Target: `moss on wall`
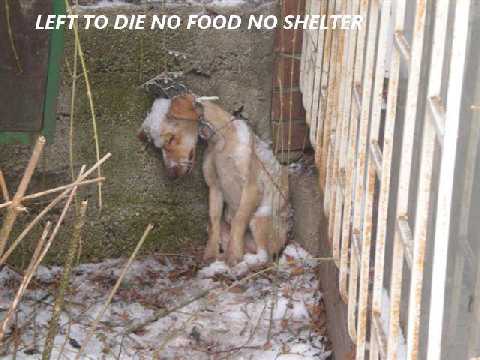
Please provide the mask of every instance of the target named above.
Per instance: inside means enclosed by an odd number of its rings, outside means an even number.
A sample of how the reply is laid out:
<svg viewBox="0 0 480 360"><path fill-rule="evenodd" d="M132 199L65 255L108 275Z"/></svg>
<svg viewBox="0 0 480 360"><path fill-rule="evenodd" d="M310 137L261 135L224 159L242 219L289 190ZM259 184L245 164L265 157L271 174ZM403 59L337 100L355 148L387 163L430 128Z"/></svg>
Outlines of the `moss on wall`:
<svg viewBox="0 0 480 360"><path fill-rule="evenodd" d="M231 110L240 105L245 105L247 115L252 119L252 126L266 139L270 133L269 114L270 102L273 32L265 31L250 32L242 30L228 33L224 31L128 31L91 29L81 31L80 35L86 58L95 102L101 153L111 152L113 156L102 169L107 179L103 187L104 205L101 213L97 208L96 188L92 186L81 190L81 197L89 200L88 218L82 248L82 261L94 261L109 257L126 256L132 251L148 223L157 225L142 249L145 254L154 251L177 252L206 241L207 209L207 190L198 165L192 176L173 181L166 179L160 155L154 149L146 148L135 136L153 99L138 88L144 82L165 70L187 72L185 82L196 92L203 95L218 95L226 108ZM30 191L39 190L67 183L70 179L69 154L70 74L73 58L73 33L69 31L66 35L65 64L63 71L63 82L58 107L58 118L55 144L49 145L32 183ZM90 112L83 79L79 76L75 110L74 165L77 172L82 164L92 165L95 161L95 150ZM11 189L17 182L29 157L30 147L6 147L0 156ZM69 219L63 228L47 260L53 263L61 260L69 234ZM40 230L40 226L12 261L21 263L32 249ZM102 9L100 13L145 13L145 7L118 8ZM176 8L175 13L198 13L200 8ZM25 223L43 204L32 204L31 215L22 218ZM56 209L47 219L55 220L61 209ZM152 7L147 11L157 13L164 10ZM273 9L263 7L261 11L271 13ZM242 9L244 13L258 10ZM177 53L187 54L185 58Z"/></svg>

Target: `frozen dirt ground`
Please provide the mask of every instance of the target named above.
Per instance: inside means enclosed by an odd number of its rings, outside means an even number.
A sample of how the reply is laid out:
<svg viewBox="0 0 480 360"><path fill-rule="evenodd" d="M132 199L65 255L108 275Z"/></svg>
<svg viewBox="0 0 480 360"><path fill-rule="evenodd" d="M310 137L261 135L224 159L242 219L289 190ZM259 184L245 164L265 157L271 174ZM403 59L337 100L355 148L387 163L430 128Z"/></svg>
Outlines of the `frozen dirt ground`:
<svg viewBox="0 0 480 360"><path fill-rule="evenodd" d="M276 271L271 267L258 267L256 256L247 256L245 262L230 270L220 261L202 269L196 257L156 255L133 262L117 293L81 357L85 359L254 359L268 360L328 359L330 354L326 331L326 317L315 271L317 261L298 245L292 244L285 249ZM126 260L116 259L94 264L81 264L74 269L65 310L61 316L60 331L56 338L52 359L74 359L91 327L92 323L116 281ZM32 284L22 300L17 319L17 332L11 325L0 351L0 359L13 359L12 351L17 343L17 359L40 359L53 301L53 297L62 269L58 267L40 267ZM0 272L0 322L13 297L21 277L7 267ZM135 326L133 333L126 330Z"/></svg>

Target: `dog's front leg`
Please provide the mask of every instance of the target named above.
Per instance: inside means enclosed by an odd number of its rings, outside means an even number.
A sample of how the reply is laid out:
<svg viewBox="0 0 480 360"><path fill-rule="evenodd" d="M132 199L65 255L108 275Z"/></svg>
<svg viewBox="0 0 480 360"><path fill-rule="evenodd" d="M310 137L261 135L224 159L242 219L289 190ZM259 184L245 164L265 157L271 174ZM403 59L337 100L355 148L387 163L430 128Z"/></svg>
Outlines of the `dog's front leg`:
<svg viewBox="0 0 480 360"><path fill-rule="evenodd" d="M209 190L209 228L208 230L209 234L207 245L204 254L204 260L207 261L216 260L219 255L219 251L221 235L221 219L223 208L223 195L221 190L216 186L211 186Z"/></svg>
<svg viewBox="0 0 480 360"><path fill-rule="evenodd" d="M234 266L243 259L245 244L245 233L249 222L254 211L258 204L258 193L255 185L248 185L243 190L239 207L233 218L231 226L231 240L228 245L227 252L227 262L230 266Z"/></svg>

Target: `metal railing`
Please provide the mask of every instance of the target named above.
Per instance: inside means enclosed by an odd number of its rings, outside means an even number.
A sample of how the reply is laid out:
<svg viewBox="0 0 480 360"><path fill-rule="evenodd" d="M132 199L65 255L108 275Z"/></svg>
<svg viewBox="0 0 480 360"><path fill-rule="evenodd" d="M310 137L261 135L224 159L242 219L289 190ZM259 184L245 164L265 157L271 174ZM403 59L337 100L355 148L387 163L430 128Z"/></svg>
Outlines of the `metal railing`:
<svg viewBox="0 0 480 360"><path fill-rule="evenodd" d="M339 292L348 306L348 332L357 349L355 358L364 360L368 353L370 359L424 358L441 359L442 335L445 325L444 318L448 247L463 83L464 79L471 0L307 0L306 13L323 15L342 14L360 14L365 21L358 31L326 29L304 31L301 67L301 87L311 143L315 148L321 188L324 194L324 211L329 220L328 234L335 262L339 270ZM422 306L427 244L433 238L432 282L428 313ZM422 327L428 330L428 344L420 355L420 335ZM386 248L391 247L390 261L386 262ZM462 273L464 264L459 260L457 270ZM448 15L451 7L455 10L453 19ZM452 33L447 34L450 18ZM407 287L407 296L401 293Z"/></svg>

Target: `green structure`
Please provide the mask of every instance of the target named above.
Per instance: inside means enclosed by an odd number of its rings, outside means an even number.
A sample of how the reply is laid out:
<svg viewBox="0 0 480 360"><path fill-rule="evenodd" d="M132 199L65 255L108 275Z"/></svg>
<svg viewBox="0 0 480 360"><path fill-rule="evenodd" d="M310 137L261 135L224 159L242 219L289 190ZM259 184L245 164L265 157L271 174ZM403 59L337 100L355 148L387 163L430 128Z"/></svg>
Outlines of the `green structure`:
<svg viewBox="0 0 480 360"><path fill-rule="evenodd" d="M16 143L27 144L31 142L41 133L46 137L48 142L52 142L55 131L56 111L56 102L59 90L61 59L63 54L64 40L64 30L55 30L48 32L35 29L35 22L38 14L65 14L65 0L17 0L13 1L5 0L0 10L0 17L8 20L0 25L0 48L5 49L0 55L0 144Z"/></svg>

